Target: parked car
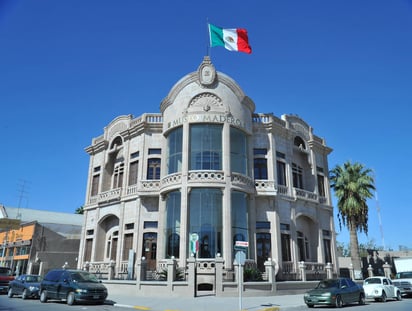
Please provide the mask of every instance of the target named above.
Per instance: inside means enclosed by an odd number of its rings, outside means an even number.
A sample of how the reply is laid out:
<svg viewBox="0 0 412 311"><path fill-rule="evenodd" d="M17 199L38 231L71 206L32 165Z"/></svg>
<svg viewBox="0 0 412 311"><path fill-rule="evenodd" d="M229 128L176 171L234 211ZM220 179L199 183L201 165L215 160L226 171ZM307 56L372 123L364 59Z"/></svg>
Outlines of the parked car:
<svg viewBox="0 0 412 311"><path fill-rule="evenodd" d="M353 303L358 303L362 306L365 302L365 293L362 285L356 283L349 278L337 278L335 279L327 279L319 282L315 289L310 290L304 294L304 301L309 308L314 307L314 305L328 305L337 307L341 307Z"/></svg>
<svg viewBox="0 0 412 311"><path fill-rule="evenodd" d="M29 297L38 298L39 296L39 290L40 284L42 277L38 275L28 275L24 274L19 276L15 279L9 283L8 292L8 297L11 298L15 295L20 295L24 299L31 298Z"/></svg>
<svg viewBox="0 0 412 311"><path fill-rule="evenodd" d="M363 286L365 291L366 299L374 299L375 301L379 301L386 302L387 298L392 299L401 300L401 292L399 288L395 286L389 278L380 276L370 277L364 280Z"/></svg>
<svg viewBox="0 0 412 311"><path fill-rule="evenodd" d="M103 304L108 295L107 289L95 275L83 270L76 270L56 269L48 272L40 284L40 301L44 303L51 299L66 300L68 305L72 305L77 302L92 303Z"/></svg>
<svg viewBox="0 0 412 311"><path fill-rule="evenodd" d="M6 267L0 267L0 293L7 293L9 284L10 281L14 280L15 277L14 277L11 269Z"/></svg>

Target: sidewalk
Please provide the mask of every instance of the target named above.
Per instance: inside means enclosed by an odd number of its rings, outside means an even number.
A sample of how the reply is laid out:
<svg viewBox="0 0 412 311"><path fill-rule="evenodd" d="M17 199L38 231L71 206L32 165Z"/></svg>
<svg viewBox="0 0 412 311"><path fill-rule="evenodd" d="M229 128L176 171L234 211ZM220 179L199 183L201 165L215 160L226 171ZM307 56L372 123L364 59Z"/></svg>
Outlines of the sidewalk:
<svg viewBox="0 0 412 311"><path fill-rule="evenodd" d="M132 308L136 310L165 311L240 311L240 302L239 297L225 297L205 296L193 298L181 297L141 297L126 293L117 293L111 294L109 290L109 295L108 300L118 307ZM242 310L253 311L279 311L305 306L303 299L303 294L295 295L279 295L264 297L242 297L241 304Z"/></svg>

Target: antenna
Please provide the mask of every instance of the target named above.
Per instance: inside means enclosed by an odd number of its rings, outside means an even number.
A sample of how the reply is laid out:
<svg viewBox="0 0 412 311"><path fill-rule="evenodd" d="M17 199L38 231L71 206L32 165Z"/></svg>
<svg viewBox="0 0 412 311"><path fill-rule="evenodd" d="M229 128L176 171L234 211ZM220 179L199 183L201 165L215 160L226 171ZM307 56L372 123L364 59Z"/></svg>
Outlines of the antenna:
<svg viewBox="0 0 412 311"><path fill-rule="evenodd" d="M22 180L20 185L18 186L20 187L19 192L19 196L18 209L16 217L17 219L21 219L21 215L20 210L22 199L25 198L27 199L27 195L28 193L25 188L26 188L26 180Z"/></svg>

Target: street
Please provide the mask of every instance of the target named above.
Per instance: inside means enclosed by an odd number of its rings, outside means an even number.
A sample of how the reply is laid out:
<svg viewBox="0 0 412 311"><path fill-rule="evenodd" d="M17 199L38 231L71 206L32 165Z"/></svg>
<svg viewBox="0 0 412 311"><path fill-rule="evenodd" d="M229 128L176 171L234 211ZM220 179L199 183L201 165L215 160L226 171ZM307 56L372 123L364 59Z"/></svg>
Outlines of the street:
<svg viewBox="0 0 412 311"><path fill-rule="evenodd" d="M389 300L385 303L372 301L368 300L365 305L351 304L353 305L345 306L344 307L346 311L385 311L389 310L394 311L408 311L412 310L412 298L403 298L401 301ZM302 307L297 307L282 309L281 307L280 310L281 311L285 310L292 311L313 310L314 309L324 310L337 309L333 307L319 306L314 306L316 307L311 309L306 306L300 306Z"/></svg>
<svg viewBox="0 0 412 311"><path fill-rule="evenodd" d="M70 306L63 301L51 301L46 303L42 303L37 299L29 299L25 300L16 297L11 299L6 296L8 295L0 295L0 311L24 311L28 310L35 311L46 311L44 310L57 311L61 310L72 311L97 310L113 311L128 310L128 308L122 307L117 307L110 304L113 303L109 300L103 305L92 305L82 304ZM346 310L377 311L384 311L388 310L401 311L408 311L412 310L412 298L405 298L401 301L387 301L386 303L370 301L367 301L365 305L360 306L357 304L353 304L345 307ZM280 306L279 310L298 311L311 310L307 307L303 305L299 307L284 307ZM156 311L161 311L170 310L166 304L165 306L154 308L156 309L150 308L147 310ZM180 309L174 311L196 311L189 304L187 309L183 307ZM336 309L332 307L317 306L313 309L325 310ZM253 310L267 310L265 306L261 306L262 307ZM222 311L240 311L238 310L232 310L222 309ZM200 309L205 310L204 306L199 306Z"/></svg>
<svg viewBox="0 0 412 311"><path fill-rule="evenodd" d="M63 310L78 311L83 310L98 311L103 310L107 311L124 310L129 310L127 309L113 306L109 304L99 305L87 305L87 304L68 306L65 301L51 301L46 303L42 303L37 299L30 299L24 300L19 297L16 297L11 299L6 296L8 295L0 295L0 311L21 311L25 310L36 311L42 311L46 310L55 311ZM106 302L106 303L110 303L110 300Z"/></svg>

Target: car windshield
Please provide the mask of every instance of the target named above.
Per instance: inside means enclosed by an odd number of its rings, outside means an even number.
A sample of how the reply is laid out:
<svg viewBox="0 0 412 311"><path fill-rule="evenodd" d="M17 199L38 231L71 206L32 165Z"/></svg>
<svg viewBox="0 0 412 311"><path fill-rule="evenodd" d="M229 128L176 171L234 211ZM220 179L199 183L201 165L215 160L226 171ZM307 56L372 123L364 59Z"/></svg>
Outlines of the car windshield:
<svg viewBox="0 0 412 311"><path fill-rule="evenodd" d="M331 288L335 288L339 287L339 281L337 280L326 280L319 282L319 283L317 287L319 289Z"/></svg>
<svg viewBox="0 0 412 311"><path fill-rule="evenodd" d="M31 276L27 276L26 278L26 282L32 283L30 282L36 283L40 283L42 279L40 276L33 275Z"/></svg>
<svg viewBox="0 0 412 311"><path fill-rule="evenodd" d="M86 282L99 283L99 280L93 274L86 272L78 271L80 272L75 272L71 273L72 280L78 282Z"/></svg>
<svg viewBox="0 0 412 311"><path fill-rule="evenodd" d="M364 283L365 284L381 284L381 279L379 278L369 278L365 280Z"/></svg>
<svg viewBox="0 0 412 311"><path fill-rule="evenodd" d="M2 275L11 276L12 274L12 270L8 268L0 267L0 275Z"/></svg>
<svg viewBox="0 0 412 311"><path fill-rule="evenodd" d="M397 279L410 278L412 278L412 272L399 272L401 273L397 273L396 276Z"/></svg>

